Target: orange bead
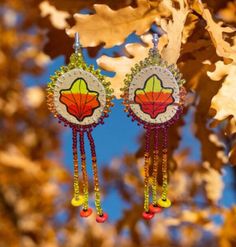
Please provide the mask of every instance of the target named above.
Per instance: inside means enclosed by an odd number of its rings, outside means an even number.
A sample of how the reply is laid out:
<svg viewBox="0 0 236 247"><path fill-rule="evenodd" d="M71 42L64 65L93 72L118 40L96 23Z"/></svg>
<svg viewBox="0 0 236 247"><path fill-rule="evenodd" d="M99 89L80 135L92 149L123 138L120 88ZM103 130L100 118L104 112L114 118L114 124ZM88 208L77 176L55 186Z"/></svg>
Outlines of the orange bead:
<svg viewBox="0 0 236 247"><path fill-rule="evenodd" d="M152 204L150 204L149 207L150 212L154 214L156 213L160 213L162 210L162 208L157 205L156 206Z"/></svg>
<svg viewBox="0 0 236 247"><path fill-rule="evenodd" d="M92 213L92 209L90 208L86 209L88 210L84 210L80 211L80 216L83 217L87 217L91 215Z"/></svg>

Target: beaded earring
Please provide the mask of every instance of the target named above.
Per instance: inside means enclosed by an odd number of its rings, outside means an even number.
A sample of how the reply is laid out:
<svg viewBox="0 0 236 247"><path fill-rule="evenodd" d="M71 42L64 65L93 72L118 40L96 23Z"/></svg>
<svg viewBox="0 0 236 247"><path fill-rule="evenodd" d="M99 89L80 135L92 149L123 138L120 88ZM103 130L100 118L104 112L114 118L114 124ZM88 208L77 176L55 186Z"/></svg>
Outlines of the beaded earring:
<svg viewBox="0 0 236 247"><path fill-rule="evenodd" d="M84 140L86 134L89 142L92 159L92 166L94 183L95 203L97 214L96 220L99 224L105 222L108 216L103 210L101 204L99 184L97 162L95 146L94 140L92 136L92 130L98 125L104 123L104 118L108 117L108 113L110 112L110 107L114 105L111 101L113 98L112 94L113 90L109 88L110 83L106 81L105 77L101 74L99 70L95 70L92 65L88 66L83 59L78 33L75 33L75 42L73 46L75 51L70 57L70 61L67 66L63 66L50 77L50 82L47 89L47 101L49 110L52 112L59 122L64 124L64 126L69 126L72 130L72 144L74 171L74 196L70 203L74 206L82 206L82 210L80 212L80 217L87 217L92 214L92 210L89 206L89 201L88 176L86 166L86 156ZM77 136L79 132L79 139L80 157L82 176L82 195L80 192L78 155L77 148Z"/></svg>
<svg viewBox="0 0 236 247"><path fill-rule="evenodd" d="M134 66L131 70L131 74L127 74L125 80L125 87L122 89L123 93L122 97L125 110L132 119L132 121L137 121L138 125L142 125L146 131L145 138L144 171L144 211L142 215L144 219L148 220L152 218L154 214L160 212L164 208L170 207L171 203L167 195L168 191L168 129L179 117L183 110L185 91L183 84L186 82L180 77L182 76L175 65L168 65L160 56L157 50L158 36L155 32L153 35L153 48L150 49L148 57ZM162 177L162 188L161 197L157 199L158 185L158 172L161 171ZM152 177L149 176L151 159L150 141L153 135L153 158ZM151 185L152 191L152 203L149 205L149 189ZM158 143L162 143L162 147L160 148Z"/></svg>

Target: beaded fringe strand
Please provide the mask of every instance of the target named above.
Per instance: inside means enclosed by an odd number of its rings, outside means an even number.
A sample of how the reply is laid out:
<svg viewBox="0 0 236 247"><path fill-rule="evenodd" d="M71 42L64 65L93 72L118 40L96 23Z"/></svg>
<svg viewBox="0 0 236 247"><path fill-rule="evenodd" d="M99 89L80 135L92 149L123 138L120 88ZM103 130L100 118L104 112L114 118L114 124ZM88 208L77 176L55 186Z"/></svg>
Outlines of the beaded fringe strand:
<svg viewBox="0 0 236 247"><path fill-rule="evenodd" d="M150 142L151 130L148 126L147 128L145 138L145 145L144 164L144 211L142 215L144 219L148 220L152 218L155 215L149 211L149 175L150 157Z"/></svg>
<svg viewBox="0 0 236 247"><path fill-rule="evenodd" d="M74 170L73 181L74 193L73 198L71 202L73 206L79 206L83 204L84 200L83 196L80 195L79 184L79 171L78 160L77 143L77 130L76 128L72 128L72 142L73 160Z"/></svg>
<svg viewBox="0 0 236 247"><path fill-rule="evenodd" d="M167 198L168 190L168 173L167 169L168 159L168 137L167 128L164 128L163 131L163 137L162 154L162 192L161 197L158 201L158 205L164 208L166 208L170 207L171 203L169 199Z"/></svg>
<svg viewBox="0 0 236 247"><path fill-rule="evenodd" d="M153 167L152 184L152 196L153 206L157 206L157 185L158 167L158 161L159 163L158 154L158 129L155 129L154 132L154 144L153 161Z"/></svg>
<svg viewBox="0 0 236 247"><path fill-rule="evenodd" d="M84 143L84 132L83 130L79 132L80 145L81 163L81 167L83 182L83 190L84 198L83 209L84 211L88 210L88 202L89 198L88 187L88 178L86 164L86 157Z"/></svg>
<svg viewBox="0 0 236 247"><path fill-rule="evenodd" d="M101 205L101 201L99 184L98 171L97 164L97 160L95 146L94 140L92 136L91 130L87 132L87 134L90 146L91 153L92 159L92 165L94 181L95 202L95 205L97 213L96 221L100 223L102 223L107 220L108 215L105 213L104 213Z"/></svg>

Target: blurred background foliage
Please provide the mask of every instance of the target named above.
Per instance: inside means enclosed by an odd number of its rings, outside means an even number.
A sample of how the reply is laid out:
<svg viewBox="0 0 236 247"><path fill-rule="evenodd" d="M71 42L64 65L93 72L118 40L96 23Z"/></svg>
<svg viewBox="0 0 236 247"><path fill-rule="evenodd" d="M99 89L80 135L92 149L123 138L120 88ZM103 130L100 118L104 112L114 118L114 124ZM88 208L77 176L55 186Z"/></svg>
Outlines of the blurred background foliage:
<svg viewBox="0 0 236 247"><path fill-rule="evenodd" d="M164 0L125 0L119 1L103 0L99 1L87 0L47 0L1 0L0 11L0 210L0 247L54 247L59 246L70 247L155 246L162 247L177 246L196 247L212 246L231 247L236 246L236 154L236 82L236 43L235 34L236 12L236 1ZM115 189L121 213L117 218L110 215L110 222L102 225L94 224L94 217L84 220L79 220L78 211L70 205L72 180L71 169L63 165L63 153L61 134L65 129L56 122L47 109L45 97L45 82L35 83L29 81L36 80L45 73L50 76L47 66L62 55L66 62L71 53L73 40L66 35L65 28L71 37L76 30L80 33L81 41L85 49L87 61L98 65L112 76L111 81L117 97L115 104L121 104L119 98L123 77L137 61L144 58L150 46L150 31L156 23L160 37L159 52L170 63L177 63L187 82L186 86L188 94L184 116L170 131L170 158L169 162L170 174L170 196L174 206L155 217L151 222L145 222L141 219L143 190L143 146L144 142L141 129L139 129L138 148L135 152L126 152L101 166L104 197L108 197ZM110 143L103 143L105 157ZM125 134L122 142L133 142L126 139ZM73 13L82 13L73 17Z"/></svg>

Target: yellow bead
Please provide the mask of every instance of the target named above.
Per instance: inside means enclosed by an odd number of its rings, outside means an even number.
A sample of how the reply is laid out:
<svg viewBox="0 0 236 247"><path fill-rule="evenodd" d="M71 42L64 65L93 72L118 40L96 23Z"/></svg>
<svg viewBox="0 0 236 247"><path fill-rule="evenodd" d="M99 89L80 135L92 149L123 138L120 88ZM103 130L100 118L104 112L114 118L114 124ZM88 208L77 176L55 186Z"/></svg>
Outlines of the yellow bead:
<svg viewBox="0 0 236 247"><path fill-rule="evenodd" d="M158 201L158 204L160 207L167 208L171 206L171 202L168 198L165 200L164 201L161 197Z"/></svg>
<svg viewBox="0 0 236 247"><path fill-rule="evenodd" d="M76 207L80 206L84 203L85 199L84 196L80 196L79 199L76 199L74 196L73 199L71 201L72 206Z"/></svg>

